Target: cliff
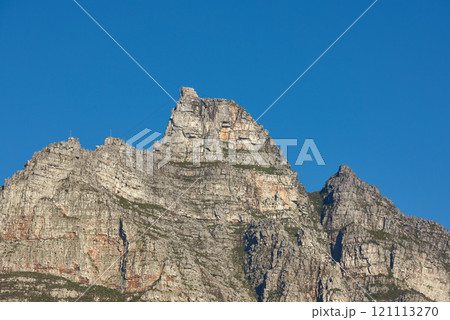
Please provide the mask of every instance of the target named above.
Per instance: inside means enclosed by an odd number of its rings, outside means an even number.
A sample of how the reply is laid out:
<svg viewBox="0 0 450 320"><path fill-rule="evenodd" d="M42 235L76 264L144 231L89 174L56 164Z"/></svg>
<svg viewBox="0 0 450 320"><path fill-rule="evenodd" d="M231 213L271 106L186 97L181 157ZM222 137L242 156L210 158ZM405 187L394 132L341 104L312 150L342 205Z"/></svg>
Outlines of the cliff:
<svg viewBox="0 0 450 320"><path fill-rule="evenodd" d="M351 169L343 165L318 193L307 193L267 131L240 106L231 100L201 98L191 89L183 89L181 97L174 109L162 141L153 145L153 151L137 151L120 139L109 138L94 151L82 149L77 139L55 143L34 154L33 158L3 186L0 195L0 300L16 300L71 301L77 300L128 301L403 301L450 301L449 248L449 232L437 223L404 215L374 187L360 180Z"/></svg>

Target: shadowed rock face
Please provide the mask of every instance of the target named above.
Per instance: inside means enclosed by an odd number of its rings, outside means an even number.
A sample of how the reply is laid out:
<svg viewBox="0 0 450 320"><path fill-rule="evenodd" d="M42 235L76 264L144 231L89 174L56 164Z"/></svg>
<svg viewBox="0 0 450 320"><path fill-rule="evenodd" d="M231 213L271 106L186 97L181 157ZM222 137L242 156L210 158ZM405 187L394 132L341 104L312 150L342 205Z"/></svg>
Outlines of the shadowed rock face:
<svg viewBox="0 0 450 320"><path fill-rule="evenodd" d="M360 180L350 168L342 166L319 193L307 193L265 130L241 107L231 100L199 98L193 89L183 87L180 99L173 111L162 142L155 144L152 158L158 163L170 149L171 161L151 174L127 165L127 146L121 139L109 138L94 151L84 150L76 139L53 144L36 153L23 169L6 182L0 193L0 300L76 300L91 283L97 285L80 300L211 301L367 301L371 299L393 301L450 300L449 263L449 232L437 223L403 215L378 189ZM236 149L236 163L246 162L245 166L228 162L229 152L219 161L208 161L207 148L201 149L201 166L191 165L194 139L218 139L225 149ZM264 164L245 153L249 146L259 149Z"/></svg>
<svg viewBox="0 0 450 320"><path fill-rule="evenodd" d="M342 165L337 173L327 181L320 193L323 204L321 211L321 223L329 233L333 249L337 247L341 248L340 262L345 269L358 276L364 276L370 279L374 277L400 281L406 286L434 300L448 299L450 286L449 279L449 232L440 225L434 222L404 215L397 209L389 199L383 197L377 188L361 181L349 167Z"/></svg>

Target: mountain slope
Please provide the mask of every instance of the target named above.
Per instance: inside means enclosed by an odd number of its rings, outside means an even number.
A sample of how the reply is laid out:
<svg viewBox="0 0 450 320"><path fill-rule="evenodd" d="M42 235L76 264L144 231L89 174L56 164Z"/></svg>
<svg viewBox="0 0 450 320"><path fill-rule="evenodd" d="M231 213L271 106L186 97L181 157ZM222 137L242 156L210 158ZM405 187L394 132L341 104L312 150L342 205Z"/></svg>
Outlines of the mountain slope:
<svg viewBox="0 0 450 320"><path fill-rule="evenodd" d="M395 287L389 291L400 291L409 288L423 294L430 299L438 300L449 295L449 281L448 277L449 265L449 232L437 223L414 217L405 216L393 204L389 199L383 197L376 186L371 186L360 180L349 167L342 165L337 173L327 181L319 196L323 203L319 210L322 224L329 234L329 238L332 244L331 251L335 259L340 262L345 269L357 276L367 276L366 282L370 287L378 285L377 280Z"/></svg>
<svg viewBox="0 0 450 320"><path fill-rule="evenodd" d="M450 300L448 258L449 232L436 223L405 216L374 188L363 182L346 166L342 166L319 193L308 194L266 131L241 107L231 100L199 98L193 90L182 88L182 96L173 111L164 138L153 146L154 151L138 151L116 138L109 138L94 151L84 150L76 139L53 144L36 153L23 169L5 183L0 194L0 277L15 280L2 282L0 300L76 300L89 285L95 284L96 291L81 297L86 300L204 301L319 301L422 300ZM223 152L217 154L214 140L220 142ZM214 143L196 145L200 138ZM260 159L248 151L259 150Z"/></svg>

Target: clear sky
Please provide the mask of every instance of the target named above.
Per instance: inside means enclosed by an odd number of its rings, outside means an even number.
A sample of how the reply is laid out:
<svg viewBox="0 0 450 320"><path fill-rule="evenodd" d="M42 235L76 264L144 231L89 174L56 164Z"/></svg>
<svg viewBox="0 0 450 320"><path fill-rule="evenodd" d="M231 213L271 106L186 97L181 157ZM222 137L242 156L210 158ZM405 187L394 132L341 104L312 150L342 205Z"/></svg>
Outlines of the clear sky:
<svg viewBox="0 0 450 320"><path fill-rule="evenodd" d="M310 162L295 168L308 191L317 191L342 163L349 165L363 180L375 185L406 214L432 219L450 228L450 203L448 195L450 152L449 148L450 48L450 2L446 0L380 0L260 121L274 138L314 139L326 163L322 168ZM371 4L371 0L209 1L78 0L177 100L180 86L193 86L202 97L228 98L236 101L256 118ZM2 131L0 177L2 181L21 168L34 152L51 143L67 139L69 132L80 140L83 147L92 149L101 144L109 134L126 139L146 127L163 133L174 104L71 0L37 1L1 0L0 5L0 98ZM292 149L290 161L294 160L301 146Z"/></svg>

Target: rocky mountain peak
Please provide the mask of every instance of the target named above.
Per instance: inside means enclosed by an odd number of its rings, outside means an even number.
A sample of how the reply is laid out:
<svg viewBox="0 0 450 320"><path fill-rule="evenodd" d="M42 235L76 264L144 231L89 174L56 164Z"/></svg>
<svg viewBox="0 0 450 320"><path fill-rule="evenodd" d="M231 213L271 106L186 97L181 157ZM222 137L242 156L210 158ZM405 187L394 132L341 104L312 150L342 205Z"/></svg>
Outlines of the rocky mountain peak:
<svg viewBox="0 0 450 320"><path fill-rule="evenodd" d="M222 161L231 160L235 163L268 167L286 166L287 162L276 145L262 125L258 124L250 114L241 106L231 100L206 98L199 98L194 89L181 87L181 96L172 112L164 137L160 143L156 143L152 148L159 154L170 154L171 158L176 161L191 162L197 154L201 162ZM258 151L259 156L254 156L253 151Z"/></svg>
<svg viewBox="0 0 450 320"><path fill-rule="evenodd" d="M182 87L180 90L180 99L188 97L194 97L198 98L198 96L196 92L193 88L187 87Z"/></svg>
<svg viewBox="0 0 450 320"><path fill-rule="evenodd" d="M366 192L371 193L375 196L381 196L379 189L376 186L368 184L368 183L360 179L356 173L348 166L344 164L341 164L336 174L329 178L326 183L324 187L323 192L338 189L341 191L351 192L355 192L359 194L363 191Z"/></svg>
<svg viewBox="0 0 450 320"><path fill-rule="evenodd" d="M344 164L341 164L337 173L338 176L347 176L349 175L356 176L356 175L352 169L348 166Z"/></svg>
<svg viewBox="0 0 450 320"><path fill-rule="evenodd" d="M334 198L327 201L336 201L340 198L340 201L345 201L350 200L355 202L357 198L361 199L357 201L364 201L368 198L373 199L384 199L377 187L361 180L353 170L349 166L342 164L339 168L338 172L327 180L324 187L321 192L323 195L327 195L328 198Z"/></svg>
<svg viewBox="0 0 450 320"><path fill-rule="evenodd" d="M334 259L340 262L342 266L355 275L363 273L370 276L377 275L384 285L388 285L392 287L401 287L403 282L408 284L411 288L406 299L421 300L435 299L440 296L448 296L449 283L448 278L449 258L446 252L449 246L449 233L439 224L419 218L404 215L388 198L383 196L377 187L369 184L359 178L352 169L345 165L341 165L337 173L330 178L320 192L323 205L320 209L320 222L329 233L331 252ZM417 270L406 275L405 270ZM427 285L434 290L423 290ZM422 260L419 256L428 256Z"/></svg>

